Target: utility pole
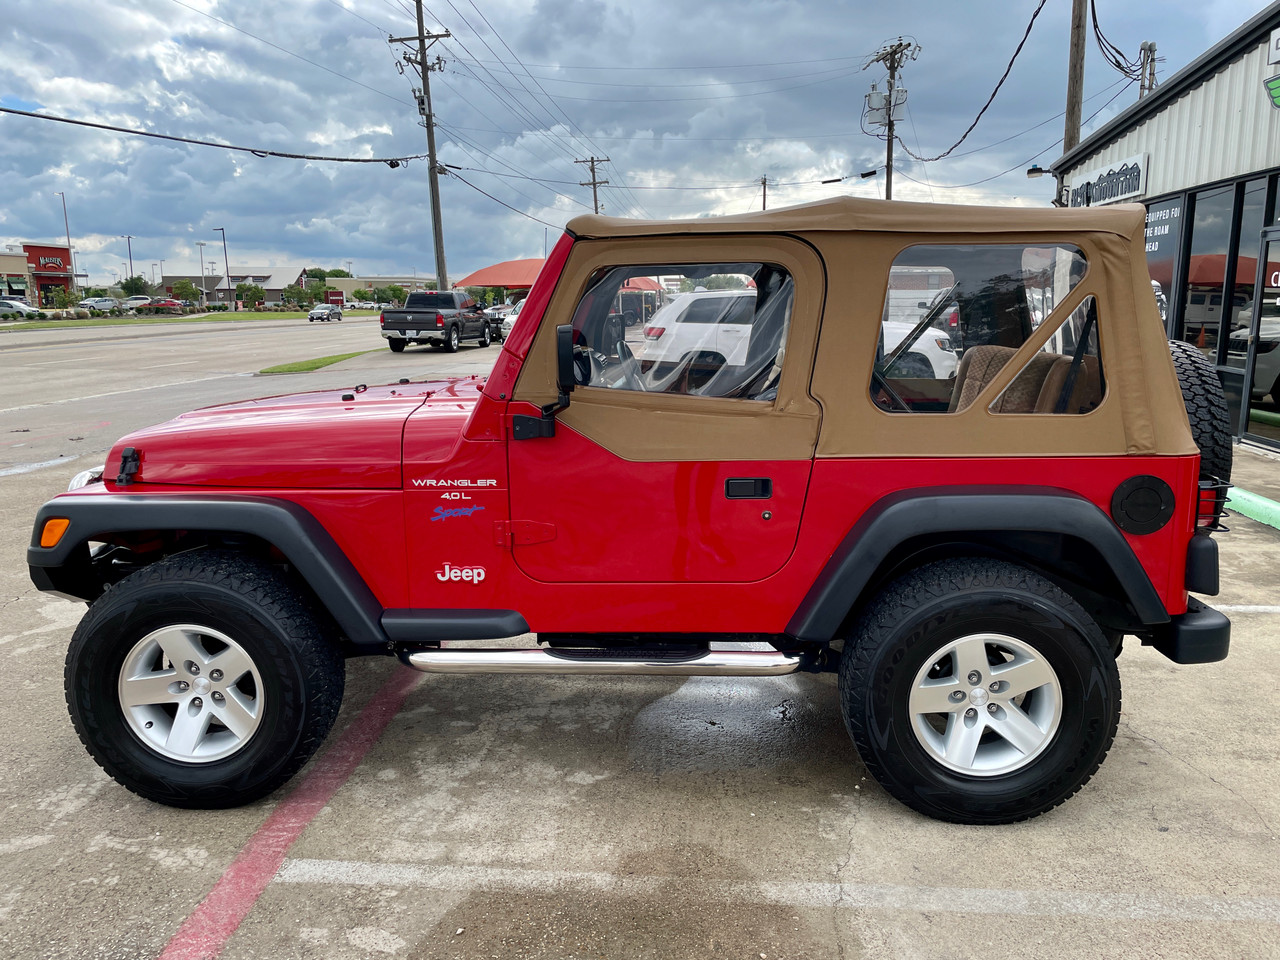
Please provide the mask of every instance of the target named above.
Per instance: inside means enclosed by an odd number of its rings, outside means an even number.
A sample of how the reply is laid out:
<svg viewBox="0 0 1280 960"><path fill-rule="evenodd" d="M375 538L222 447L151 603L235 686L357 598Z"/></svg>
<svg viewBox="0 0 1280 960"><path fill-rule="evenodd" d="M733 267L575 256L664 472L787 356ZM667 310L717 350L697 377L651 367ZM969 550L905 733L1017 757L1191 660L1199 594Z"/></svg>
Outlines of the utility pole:
<svg viewBox="0 0 1280 960"><path fill-rule="evenodd" d="M121 235L121 238L127 239L129 263L129 277L132 278L133 274L133 266L131 250L131 241L134 237L131 235Z"/></svg>
<svg viewBox="0 0 1280 960"><path fill-rule="evenodd" d="M234 310L235 306L234 292L231 286L231 281L229 269L229 259L227 253L227 249L225 232L225 228L212 228L212 232L220 232L222 237L222 244L224 248L224 269L226 273L224 279L227 285L228 291L228 298L231 304L231 309Z"/></svg>
<svg viewBox="0 0 1280 960"><path fill-rule="evenodd" d="M1145 42L1140 45L1140 82L1139 99L1154 91L1156 84L1155 66L1156 60L1156 42Z"/></svg>
<svg viewBox="0 0 1280 960"><path fill-rule="evenodd" d="M885 102L885 109L887 130L885 199L892 200L893 153L895 142L895 122L897 73L906 60L914 60L919 52L919 46L900 37L897 41L884 47L866 66L876 63L884 63L889 73L887 92Z"/></svg>
<svg viewBox="0 0 1280 960"><path fill-rule="evenodd" d="M433 115L429 84L430 72L443 69L445 61L438 56L430 63L427 59L427 49L437 41L451 37L451 33L447 30L441 33L428 34L424 28L423 0L415 0L417 35L412 37L389 37L388 43L416 44L418 53L404 53L404 61L417 69L422 83L421 90L414 91L418 104L418 109L427 133L429 172L429 187L432 212L432 225L438 290L448 290L438 178L439 166L437 162Z"/></svg>
<svg viewBox="0 0 1280 960"><path fill-rule="evenodd" d="M767 175L761 177L759 181L762 187L762 210L767 210Z"/></svg>
<svg viewBox="0 0 1280 960"><path fill-rule="evenodd" d="M593 193L593 210L597 215L600 211L597 186L603 185L607 185L610 181L597 179L596 174L596 164L609 162L609 158L596 158L593 156L586 160L581 160L575 159L574 162L578 164L584 163L589 165L592 180L579 183L583 186L591 186Z"/></svg>
<svg viewBox="0 0 1280 960"><path fill-rule="evenodd" d="M1079 142L1080 136L1085 49L1087 0L1073 0L1072 10L1065 124L1063 143L1063 151L1064 155L1072 150Z"/></svg>

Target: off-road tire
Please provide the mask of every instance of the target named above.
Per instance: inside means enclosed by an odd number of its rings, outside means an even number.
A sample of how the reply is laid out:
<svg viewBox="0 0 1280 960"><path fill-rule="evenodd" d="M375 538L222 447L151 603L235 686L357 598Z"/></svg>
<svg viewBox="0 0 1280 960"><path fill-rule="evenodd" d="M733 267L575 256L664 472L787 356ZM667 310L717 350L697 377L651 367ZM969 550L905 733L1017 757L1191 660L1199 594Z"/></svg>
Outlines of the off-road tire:
<svg viewBox="0 0 1280 960"><path fill-rule="evenodd" d="M155 563L123 579L92 604L73 635L65 662L65 690L72 721L85 747L104 770L126 788L150 800L176 807L215 809L243 805L271 793L295 774L321 745L336 719L344 689L344 664L326 617L316 611L298 586L266 562L230 551L193 551ZM228 757L187 763L165 755L132 730L121 703L119 688L126 659L150 633L179 624L196 624L230 637L248 655L261 678L261 715L255 730Z"/></svg>
<svg viewBox="0 0 1280 960"><path fill-rule="evenodd" d="M1228 481L1231 475L1233 450L1232 445L1233 431L1230 422L1229 412L1221 384L1213 365L1196 346L1180 341L1170 341L1169 345L1187 412L1192 434L1201 455L1201 478Z"/></svg>
<svg viewBox="0 0 1280 960"><path fill-rule="evenodd" d="M449 328L446 340L444 346L445 351L449 353L456 353L458 349L460 341L458 326L454 325Z"/></svg>
<svg viewBox="0 0 1280 960"><path fill-rule="evenodd" d="M891 795L919 812L944 821L975 824L1015 823L1048 811L1075 794L1096 771L1114 740L1121 706L1119 674L1106 637L1080 605L1058 587L1026 567L983 557L944 560L916 569L886 586L859 615L846 642L839 669L839 692L846 725L868 771ZM913 726L909 701L917 679L951 640L986 635L1000 635L1036 649L1056 679L1060 716L1050 738L1012 772L975 775L948 768L928 751ZM982 720L982 698L972 700ZM967 698L956 711L969 707Z"/></svg>
<svg viewBox="0 0 1280 960"><path fill-rule="evenodd" d="M389 339L388 342L389 349L394 353L400 353L404 351L408 341L397 339Z"/></svg>

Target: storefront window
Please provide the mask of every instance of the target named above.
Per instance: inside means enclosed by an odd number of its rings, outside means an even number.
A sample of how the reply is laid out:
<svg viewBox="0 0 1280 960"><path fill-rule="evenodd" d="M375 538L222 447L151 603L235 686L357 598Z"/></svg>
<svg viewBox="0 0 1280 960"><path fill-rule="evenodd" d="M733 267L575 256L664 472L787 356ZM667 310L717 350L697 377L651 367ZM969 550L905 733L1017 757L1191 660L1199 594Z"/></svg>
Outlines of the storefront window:
<svg viewBox="0 0 1280 960"><path fill-rule="evenodd" d="M1263 227L1267 180L1260 178L1245 185L1239 237L1235 248L1236 270L1233 292L1226 312L1227 334L1230 338L1227 360L1227 365L1243 368L1246 362L1248 329L1253 313L1257 258L1261 231ZM1245 349L1239 349L1242 343Z"/></svg>
<svg viewBox="0 0 1280 960"><path fill-rule="evenodd" d="M1168 318L1168 299L1173 296L1173 277L1182 229L1183 199L1179 198L1153 204L1149 207L1146 220L1146 252L1150 276L1153 283L1153 290L1162 320Z"/></svg>
<svg viewBox="0 0 1280 960"><path fill-rule="evenodd" d="M1196 193L1195 212L1191 238L1191 249L1183 312L1183 339L1195 345L1216 361L1217 346L1223 318L1223 289L1234 198L1234 185Z"/></svg>

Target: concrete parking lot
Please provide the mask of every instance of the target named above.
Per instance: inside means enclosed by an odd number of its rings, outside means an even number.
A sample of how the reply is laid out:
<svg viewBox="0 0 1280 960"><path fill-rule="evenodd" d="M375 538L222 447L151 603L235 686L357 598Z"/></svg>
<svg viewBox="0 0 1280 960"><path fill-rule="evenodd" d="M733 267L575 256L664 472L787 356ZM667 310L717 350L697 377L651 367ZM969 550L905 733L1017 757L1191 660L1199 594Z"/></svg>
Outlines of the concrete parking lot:
<svg viewBox="0 0 1280 960"><path fill-rule="evenodd" d="M62 698L62 657L84 607L35 592L23 558L36 508L100 458L120 433L199 405L273 393L449 372L485 374L499 349L389 354L370 321L324 325L271 321L200 329L0 335L0 557L0 956L19 958L489 958L858 958L1280 956L1280 774L1276 770L1280 531L1239 516L1222 537L1223 591L1214 602L1234 619L1232 656L1223 663L1182 668L1129 640L1120 661L1125 707L1110 758L1080 794L1055 811L1021 825L979 828L934 823L897 804L868 778L842 726L833 675L756 680L418 675L386 659L349 662L345 706L326 746L298 778L267 800L235 811L179 811L140 800L105 776L77 741ZM251 376L266 364L368 348L377 351L316 373L285 378ZM1244 451L1245 472L1270 468Z"/></svg>

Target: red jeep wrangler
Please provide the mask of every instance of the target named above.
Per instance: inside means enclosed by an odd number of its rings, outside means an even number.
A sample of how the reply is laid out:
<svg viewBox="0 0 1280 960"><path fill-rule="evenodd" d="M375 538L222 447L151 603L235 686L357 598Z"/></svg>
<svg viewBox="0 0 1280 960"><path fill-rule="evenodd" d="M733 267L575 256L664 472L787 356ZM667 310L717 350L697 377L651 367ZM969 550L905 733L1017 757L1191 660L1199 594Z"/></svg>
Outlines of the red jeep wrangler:
<svg viewBox="0 0 1280 960"><path fill-rule="evenodd" d="M199 410L120 440L102 471L40 509L27 559L37 586L91 603L67 654L66 693L74 725L94 758L129 790L172 806L223 807L258 799L284 783L320 745L339 711L346 656L391 655L422 671L759 676L838 669L843 718L870 773L901 802L941 820L991 824L1033 817L1072 796L1099 766L1116 732L1121 697L1116 657L1127 634L1183 664L1226 657L1230 623L1187 593L1217 593L1216 528L1231 465L1225 406L1211 367L1187 344L1167 345L1147 276L1141 206L1069 211L920 205L844 199L759 214L678 222L634 222L590 216L573 220L551 254L490 376L278 397ZM661 304L709 289L746 291L663 313L690 327L659 352L612 309L623 289L650 289ZM537 647L490 643L533 631Z"/></svg>

